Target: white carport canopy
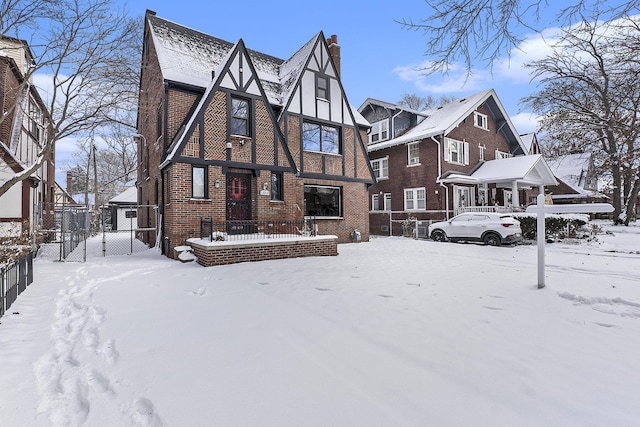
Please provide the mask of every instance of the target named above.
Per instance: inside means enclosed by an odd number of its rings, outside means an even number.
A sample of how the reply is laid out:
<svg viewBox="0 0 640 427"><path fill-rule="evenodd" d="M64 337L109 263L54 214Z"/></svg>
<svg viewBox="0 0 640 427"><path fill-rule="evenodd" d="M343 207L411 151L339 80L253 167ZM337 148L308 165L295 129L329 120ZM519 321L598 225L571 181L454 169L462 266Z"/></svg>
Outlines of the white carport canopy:
<svg viewBox="0 0 640 427"><path fill-rule="evenodd" d="M517 206L519 202L517 194L518 190L538 187L540 192L543 193L545 185L557 185L558 183L550 168L542 156L538 154L536 155L518 156L514 157L485 161L472 175L452 174L440 180L443 183L476 184L486 183L487 184L496 184L497 187L506 188L511 188L514 196L513 204Z"/></svg>

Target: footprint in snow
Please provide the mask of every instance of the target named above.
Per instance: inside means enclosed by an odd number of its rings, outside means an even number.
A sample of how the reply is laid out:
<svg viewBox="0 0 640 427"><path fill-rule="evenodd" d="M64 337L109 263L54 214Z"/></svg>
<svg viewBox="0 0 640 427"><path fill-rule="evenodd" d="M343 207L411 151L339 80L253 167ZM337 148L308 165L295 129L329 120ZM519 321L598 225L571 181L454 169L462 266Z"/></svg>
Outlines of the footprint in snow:
<svg viewBox="0 0 640 427"><path fill-rule="evenodd" d="M188 295L195 296L203 296L207 294L207 289L204 287L200 287L198 290L194 291L188 290L190 291L185 291Z"/></svg>
<svg viewBox="0 0 640 427"><path fill-rule="evenodd" d="M326 288L322 288L316 287L315 289L319 291L330 291L331 289Z"/></svg>
<svg viewBox="0 0 640 427"><path fill-rule="evenodd" d="M148 399L143 397L135 400L132 404L130 410L130 414L135 426L162 427L164 424L156 412L153 403Z"/></svg>

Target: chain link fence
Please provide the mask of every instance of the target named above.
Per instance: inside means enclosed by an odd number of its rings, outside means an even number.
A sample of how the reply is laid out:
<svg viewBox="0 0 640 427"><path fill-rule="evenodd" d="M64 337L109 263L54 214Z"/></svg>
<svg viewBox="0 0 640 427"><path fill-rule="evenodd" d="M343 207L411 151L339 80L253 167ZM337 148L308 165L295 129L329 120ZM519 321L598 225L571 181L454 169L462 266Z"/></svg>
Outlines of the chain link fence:
<svg viewBox="0 0 640 427"><path fill-rule="evenodd" d="M102 232L102 256L117 255L128 255L147 250L151 247L155 247L159 234L159 228L158 205L124 205L120 204L102 207L102 222L101 226Z"/></svg>
<svg viewBox="0 0 640 427"><path fill-rule="evenodd" d="M46 203L38 205L38 238L40 242L38 254L62 261L69 261L82 262L86 261L86 240L96 228L95 212L91 211L87 206L50 203Z"/></svg>

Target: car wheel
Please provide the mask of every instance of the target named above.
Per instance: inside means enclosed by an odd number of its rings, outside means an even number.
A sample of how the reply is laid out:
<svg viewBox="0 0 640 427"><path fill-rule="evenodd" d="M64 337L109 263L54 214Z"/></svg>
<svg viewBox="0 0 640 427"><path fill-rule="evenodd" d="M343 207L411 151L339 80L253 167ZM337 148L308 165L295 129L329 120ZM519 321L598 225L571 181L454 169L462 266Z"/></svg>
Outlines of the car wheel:
<svg viewBox="0 0 640 427"><path fill-rule="evenodd" d="M494 233L489 233L484 236L483 240L486 245L495 246L499 246L501 243L501 237Z"/></svg>
<svg viewBox="0 0 640 427"><path fill-rule="evenodd" d="M441 230L434 230L431 234L431 238L433 241L440 242L444 242L446 239L446 234Z"/></svg>

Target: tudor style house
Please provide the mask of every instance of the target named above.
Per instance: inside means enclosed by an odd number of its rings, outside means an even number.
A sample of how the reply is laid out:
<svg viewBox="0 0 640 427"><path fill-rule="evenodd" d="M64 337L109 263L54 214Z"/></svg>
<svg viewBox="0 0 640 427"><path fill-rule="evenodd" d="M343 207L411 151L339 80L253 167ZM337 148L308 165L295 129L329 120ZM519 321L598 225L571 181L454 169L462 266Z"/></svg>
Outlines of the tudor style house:
<svg viewBox="0 0 640 427"><path fill-rule="evenodd" d="M199 235L202 218L211 218L215 221L254 221L278 219L300 220L313 217L319 235L337 235L337 242L349 242L354 231L359 230L362 240L368 240L368 188L374 181L366 149L366 133L370 125L348 102L340 78L340 47L335 36L326 39L321 31L286 60L248 49L242 39L231 43L194 30L156 16L155 12L146 11L138 119L138 203L145 205L158 205L158 216L148 208L138 215L138 227L153 227L157 217L160 222L162 249L167 256L175 257L174 248ZM149 232L145 239L151 244L157 237Z"/></svg>
<svg viewBox="0 0 640 427"><path fill-rule="evenodd" d="M0 119L0 184L5 182L16 175L22 173L34 164L51 130L51 119L48 111L36 88L30 78L25 78L28 68L32 66L34 61L30 48L25 41L0 35L0 100L2 119ZM55 147L53 147L40 167L26 179L13 185L9 190L0 197L0 237L34 232L41 226L43 221L48 223L53 217L53 211L45 207L54 201L55 189L55 166L54 161Z"/></svg>
<svg viewBox="0 0 640 427"><path fill-rule="evenodd" d="M466 210L517 210L525 201L525 190L533 188L542 193L545 185L553 185L557 183L551 171L540 154L528 155L532 145L526 147L507 115L495 92L491 89L423 112L412 111L396 105L369 99L358 109L372 125L368 141L368 152L377 183L370 187L370 233L375 234L388 234L391 220L414 217L420 220L441 220Z"/></svg>
<svg viewBox="0 0 640 427"><path fill-rule="evenodd" d="M598 190L598 178L591 153L587 152L564 155L548 160L548 164L556 177L559 185L547 187L554 204L567 204L600 202L605 203L610 202L609 198Z"/></svg>

